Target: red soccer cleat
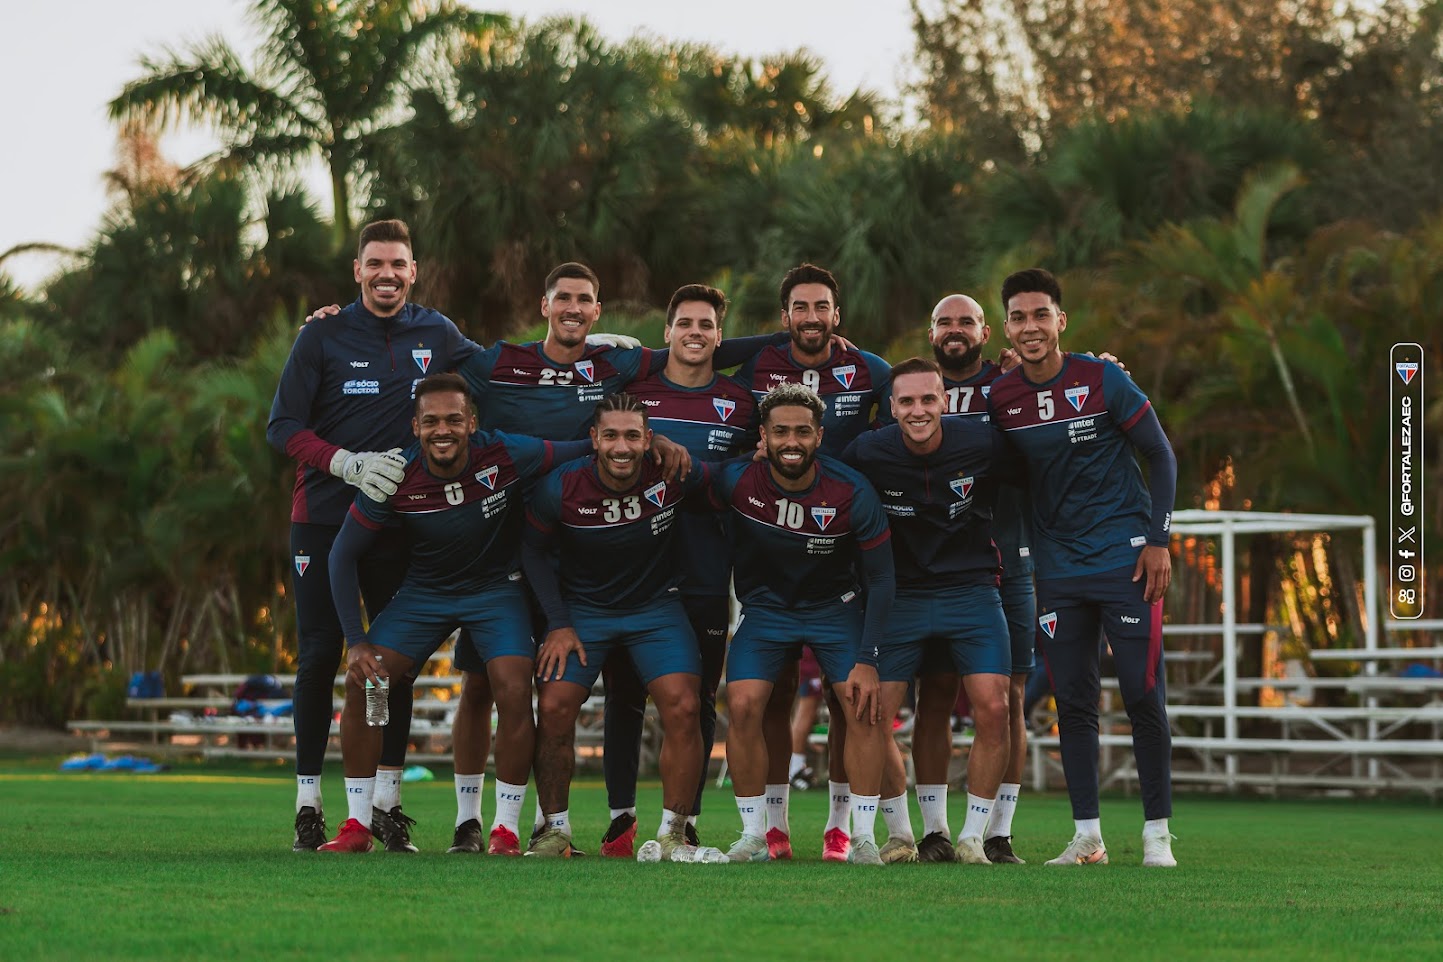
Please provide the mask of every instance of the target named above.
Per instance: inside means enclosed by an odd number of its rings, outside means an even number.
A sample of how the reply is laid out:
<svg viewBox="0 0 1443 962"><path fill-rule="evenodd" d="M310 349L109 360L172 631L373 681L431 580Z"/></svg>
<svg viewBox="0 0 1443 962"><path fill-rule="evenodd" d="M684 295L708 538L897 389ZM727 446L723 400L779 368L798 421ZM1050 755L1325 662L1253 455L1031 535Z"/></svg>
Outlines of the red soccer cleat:
<svg viewBox="0 0 1443 962"><path fill-rule="evenodd" d="M789 835L777 828L768 829L765 837L767 844L770 860L791 860L793 856Z"/></svg>
<svg viewBox="0 0 1443 962"><path fill-rule="evenodd" d="M824 848L822 857L824 861L839 862L847 862L851 846L849 835L840 828L834 828L827 831L824 836Z"/></svg>
<svg viewBox="0 0 1443 962"><path fill-rule="evenodd" d="M348 818L340 827L337 837L319 847L318 851L327 852L362 853L373 851L371 829L357 820Z"/></svg>
<svg viewBox="0 0 1443 962"><path fill-rule="evenodd" d="M602 841L601 852L602 857L633 859L636 834L636 818L628 813L623 813L614 819Z"/></svg>
<svg viewBox="0 0 1443 962"><path fill-rule="evenodd" d="M497 826L491 831L488 848L488 854L493 855L518 856L522 854L519 844L518 836L503 826Z"/></svg>

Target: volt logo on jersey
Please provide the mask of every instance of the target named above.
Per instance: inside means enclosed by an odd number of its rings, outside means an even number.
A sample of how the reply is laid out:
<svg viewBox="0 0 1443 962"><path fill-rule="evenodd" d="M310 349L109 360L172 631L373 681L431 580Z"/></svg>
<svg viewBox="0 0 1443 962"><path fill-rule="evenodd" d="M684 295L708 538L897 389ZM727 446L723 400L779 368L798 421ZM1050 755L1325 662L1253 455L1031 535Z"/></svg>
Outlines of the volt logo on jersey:
<svg viewBox="0 0 1443 962"><path fill-rule="evenodd" d="M1077 412L1081 411L1089 395L1090 391L1089 386L1079 386L1066 389L1064 393L1066 398L1072 405Z"/></svg>
<svg viewBox="0 0 1443 962"><path fill-rule="evenodd" d="M712 401L714 408L722 421L726 422L736 409L736 403L730 399L720 398L713 398Z"/></svg>
<svg viewBox="0 0 1443 962"><path fill-rule="evenodd" d="M643 492L645 498L659 508L664 505L666 482L658 482L647 489Z"/></svg>
<svg viewBox="0 0 1443 962"><path fill-rule="evenodd" d="M484 468L480 471L476 472L475 479L489 490L494 490L496 481L499 471L499 466L492 465Z"/></svg>
<svg viewBox="0 0 1443 962"><path fill-rule="evenodd" d="M303 577L311 561L310 555L301 554L294 557L294 561L295 567L299 576Z"/></svg>
<svg viewBox="0 0 1443 962"><path fill-rule="evenodd" d="M825 531L836 516L837 509L830 507L812 507L811 512L812 518L821 530Z"/></svg>
<svg viewBox="0 0 1443 962"><path fill-rule="evenodd" d="M434 353L429 349L419 348L411 351L413 359L417 364L423 374L428 372L429 367Z"/></svg>
<svg viewBox="0 0 1443 962"><path fill-rule="evenodd" d="M594 363L590 360L581 360L574 363L574 369L589 383L594 383Z"/></svg>
<svg viewBox="0 0 1443 962"><path fill-rule="evenodd" d="M831 372L836 380L846 389L850 389L853 383L856 372L856 365L846 365L844 366L834 367Z"/></svg>
<svg viewBox="0 0 1443 962"><path fill-rule="evenodd" d="M1412 379L1418 373L1419 365L1417 362L1399 362L1395 364L1395 371L1405 384L1410 384Z"/></svg>
<svg viewBox="0 0 1443 962"><path fill-rule="evenodd" d="M966 477L964 478L957 478L950 481L949 486L959 498L967 498L974 484L975 477Z"/></svg>
<svg viewBox="0 0 1443 962"><path fill-rule="evenodd" d="M1049 638L1055 638L1055 634L1058 617L1056 612L1050 612L1039 617L1039 625Z"/></svg>

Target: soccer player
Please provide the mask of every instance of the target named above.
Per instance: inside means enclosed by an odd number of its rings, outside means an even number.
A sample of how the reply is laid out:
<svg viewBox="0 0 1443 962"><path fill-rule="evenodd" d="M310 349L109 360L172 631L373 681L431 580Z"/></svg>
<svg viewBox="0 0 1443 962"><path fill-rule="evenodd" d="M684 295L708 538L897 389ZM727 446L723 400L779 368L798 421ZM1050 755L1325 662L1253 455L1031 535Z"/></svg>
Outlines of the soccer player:
<svg viewBox="0 0 1443 962"><path fill-rule="evenodd" d="M992 538L992 513L999 473L1006 471L1005 444L984 420L944 419L946 396L940 367L929 359L911 358L893 367L891 408L896 423L858 437L842 456L878 489L890 523L898 589L879 658L883 719L894 717L929 647L941 647L948 655L944 666L962 677L978 731L969 760L967 816L952 859L934 858L929 860L988 864L982 839L1008 758L1008 688L1013 659L998 586L1000 557ZM919 855L907 836L895 832L882 851L884 861L914 861ZM891 788L905 807L905 781L899 778ZM943 784L951 739L940 762ZM919 774L919 799L925 798L922 779L931 772Z"/></svg>
<svg viewBox="0 0 1443 962"><path fill-rule="evenodd" d="M1143 865L1174 866L1168 822L1171 812L1170 735L1166 713L1161 637L1162 599L1170 580L1169 527L1175 492L1176 464L1171 446L1147 398L1118 366L1109 361L1061 351L1059 339L1067 324L1060 285L1048 271L1034 268L1009 275L1001 287L1007 337L1020 356L1022 365L993 382L988 404L993 423L1017 446L1027 463L1033 526L1040 632L1035 636L1055 689L1064 769L1075 822L1075 837L1050 865L1102 864L1108 860L1100 829L1098 783L1099 628L1105 630L1113 652L1121 693L1132 726L1134 752L1144 810ZM1149 480L1145 485L1131 450L1135 447L1149 462Z"/></svg>
<svg viewBox="0 0 1443 962"><path fill-rule="evenodd" d="M786 273L778 291L786 342L766 348L737 372L736 379L749 386L758 401L778 383L800 383L818 394L824 402L822 453L836 458L852 439L874 424L874 417L886 420L889 367L882 358L844 343L837 333L842 320L839 285L830 271L805 262ZM768 751L773 763L768 778L769 837L773 839L773 858L790 857L790 844L785 817L789 767L783 761L783 746L790 737L790 717L797 686L795 667L789 664L777 682L767 720ZM845 861L849 844L850 790L845 765L846 713L832 694L829 698L829 816L824 832L824 859Z"/></svg>
<svg viewBox="0 0 1443 962"><path fill-rule="evenodd" d="M891 722L880 718L877 653L889 615L895 586L887 522L874 491L861 474L818 452L824 441L824 403L814 391L800 384L782 383L763 398L758 408L767 461L737 460L723 466L713 487L714 499L731 511L736 589L743 606L742 620L732 640L727 669L730 721L727 756L744 832L727 854L734 861L763 861L769 859L764 798L769 766L762 721L777 676L804 644L812 648L852 719L844 764L854 790L850 797L852 835L848 861L861 864L882 864L872 833L879 801L882 762ZM865 617L860 609L865 588Z"/></svg>
<svg viewBox="0 0 1443 962"><path fill-rule="evenodd" d="M1009 759L992 809L984 841L984 853L993 864L1022 863L1011 849L1011 825L1020 793L1026 758L1027 727L1023 711L1024 691L1034 664L1035 601L1028 506L1022 489L1005 483L997 488L991 532L1002 559L1000 592L1011 645L1011 677L1008 701ZM944 380L946 408L944 417L988 422L987 399L992 382L1003 374L1001 366L981 357L991 333L980 304L970 296L955 294L942 298L932 311L929 338ZM948 762L951 754L951 714L960 680L948 669L940 674L924 673L919 680L916 720L913 733L913 755L917 778L916 791L924 821L924 837L918 851L922 861L951 861L956 853L949 841L946 811Z"/></svg>
<svg viewBox="0 0 1443 962"><path fill-rule="evenodd" d="M636 854L640 861L723 860L718 849L699 849L687 842L685 828L699 778L702 753L699 713L700 653L676 588L680 580L676 538L678 505L686 491L701 488L711 477L704 464L685 483L666 479L646 456L652 437L643 404L631 395L617 392L598 403L591 435L595 456L551 472L536 489L529 504L523 555L526 574L546 614L548 632L537 656L537 673L541 680L535 769L546 829L532 840L527 855L569 858L573 853L568 804L577 716L611 651L625 648L658 708L664 733L660 761L665 806L656 839Z"/></svg>
<svg viewBox="0 0 1443 962"><path fill-rule="evenodd" d="M625 391L641 400L651 426L686 447L694 460L715 462L738 456L750 448L749 437L754 428L755 405L751 393L736 381L717 373L712 361L721 341L727 303L723 292L707 285L691 284L678 288L668 303L664 337L670 349L665 370L629 384ZM700 845L696 830L715 733L717 691L723 667L729 623L730 552L722 514L686 503L677 519L683 544L681 598L701 651L701 727L703 747L701 774L686 830L689 844ZM646 692L625 654L619 651L608 660L604 768L612 819L601 848L603 856L632 857L636 830L635 796Z"/></svg>
<svg viewBox="0 0 1443 962"><path fill-rule="evenodd" d="M464 381L455 374L434 374L417 384L413 428L420 447L410 449L396 494L386 503L358 495L333 546L329 573L335 602L349 645L342 741L349 815L334 840L321 846L321 851L362 852L371 850L370 818L381 734L366 724L366 685L384 678L403 679L428 658L451 633L464 625L487 667L497 706L497 811L489 842L491 854L519 855L518 824L534 743L531 697L534 648L525 596L520 581L521 493L525 485L550 469L554 461L583 457L590 448L584 441L556 444L519 435L479 432ZM411 558L406 580L366 633L362 626L358 595L358 565L383 530L398 524L407 537ZM479 822L472 838L464 839L480 850Z"/></svg>
<svg viewBox="0 0 1443 962"><path fill-rule="evenodd" d="M480 349L441 314L406 301L417 274L408 227L399 220L382 220L362 227L352 273L361 290L357 301L305 326L298 336L281 375L267 429L268 443L297 462L290 535L298 629L298 662L294 696L297 788L294 851L312 851L326 841L320 779L331 723L334 685L343 647L343 635L330 588L328 557L357 487L380 500L394 492L405 468L398 449L410 439L411 387L431 369L441 370L459 363ZM375 811L369 822L389 849L410 851L409 820L400 809L399 787L411 720L410 682L400 676L391 692L392 724L386 725ZM381 533L361 564L359 582L369 615L377 618L405 576L405 548L397 529Z"/></svg>

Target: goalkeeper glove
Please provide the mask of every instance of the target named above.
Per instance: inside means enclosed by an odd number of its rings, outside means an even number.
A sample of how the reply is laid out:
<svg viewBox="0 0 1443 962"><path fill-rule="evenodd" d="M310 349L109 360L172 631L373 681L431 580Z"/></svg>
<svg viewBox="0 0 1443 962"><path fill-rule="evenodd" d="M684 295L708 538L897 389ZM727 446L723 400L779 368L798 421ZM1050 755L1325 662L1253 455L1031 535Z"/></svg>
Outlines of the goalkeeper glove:
<svg viewBox="0 0 1443 962"><path fill-rule="evenodd" d="M603 346L612 348L633 349L640 347L642 343L636 338L625 335L606 333L592 333L587 336L586 340L587 346Z"/></svg>
<svg viewBox="0 0 1443 962"><path fill-rule="evenodd" d="M359 488L368 498L382 503L396 493L398 484L403 480L406 461L400 454L401 448L394 448L385 452L353 452L343 449L337 451L329 467L330 473L348 484Z"/></svg>

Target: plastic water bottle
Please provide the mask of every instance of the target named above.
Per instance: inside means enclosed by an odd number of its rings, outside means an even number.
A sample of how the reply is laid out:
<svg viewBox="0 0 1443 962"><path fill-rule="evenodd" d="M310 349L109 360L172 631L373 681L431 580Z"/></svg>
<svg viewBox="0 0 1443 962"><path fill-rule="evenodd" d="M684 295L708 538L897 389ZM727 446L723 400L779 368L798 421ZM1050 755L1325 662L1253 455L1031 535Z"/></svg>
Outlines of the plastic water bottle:
<svg viewBox="0 0 1443 962"><path fill-rule="evenodd" d="M373 727L386 726L389 722L389 679L381 678L378 683L368 679L365 686L366 704L366 724ZM378 656L377 661L382 660Z"/></svg>

